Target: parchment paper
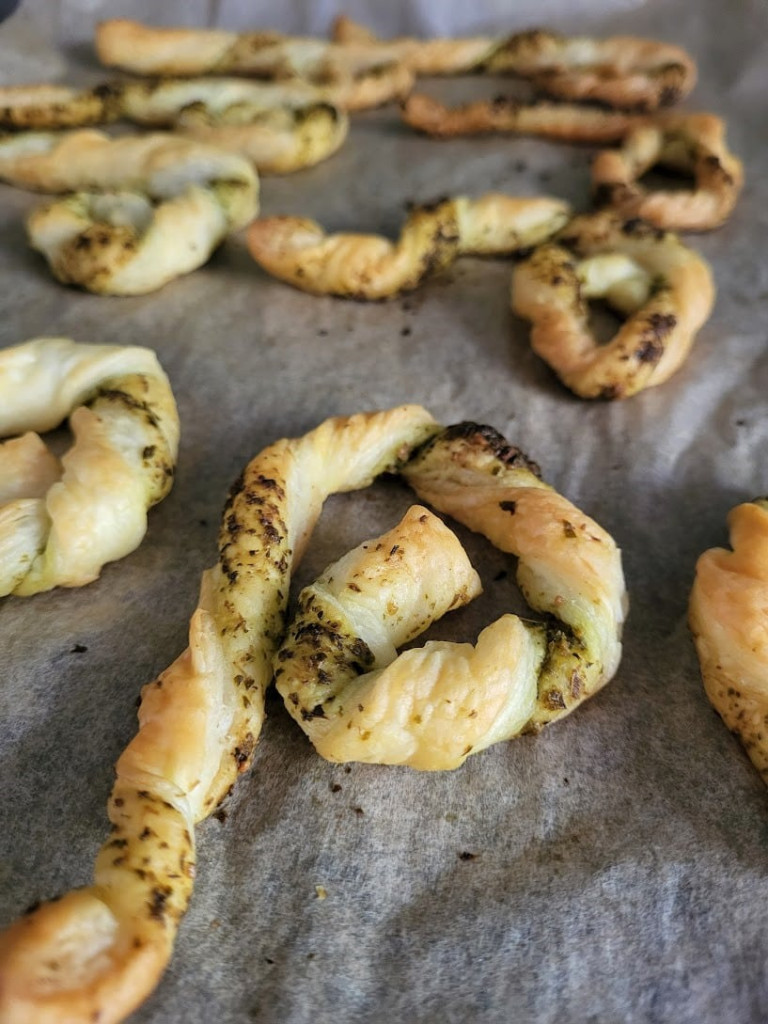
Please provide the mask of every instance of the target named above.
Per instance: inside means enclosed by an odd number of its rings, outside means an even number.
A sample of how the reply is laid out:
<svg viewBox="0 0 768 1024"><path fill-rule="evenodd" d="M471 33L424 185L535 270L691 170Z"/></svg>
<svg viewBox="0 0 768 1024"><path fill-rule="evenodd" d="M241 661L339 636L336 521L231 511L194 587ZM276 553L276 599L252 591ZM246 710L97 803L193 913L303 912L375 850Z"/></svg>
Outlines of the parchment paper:
<svg viewBox="0 0 768 1024"><path fill-rule="evenodd" d="M688 238L711 260L719 287L718 304L685 366L670 382L622 403L586 403L569 394L529 348L527 327L508 312L510 263L465 259L406 299L368 305L308 296L266 277L249 259L242 238L229 239L207 267L145 298L101 298L59 286L24 240L23 216L39 199L6 187L0 188L1 345L44 334L154 347L171 378L181 411L182 444L176 488L152 514L143 546L88 587L0 603L3 666L0 690L0 924L36 901L89 881L95 853L107 830L105 808L114 762L134 732L137 692L183 649L201 570L214 561L217 523L227 488L249 457L276 438L301 434L328 416L418 400L446 424L468 418L493 424L541 464L545 478L613 533L623 548L631 602L623 666L606 690L543 735L496 746L446 775L363 765L333 766L320 760L274 696L253 769L238 785L223 822L211 819L198 830L198 880L172 963L158 990L133 1019L141 1024L243 1024L247 1022L662 1022L717 1024L768 1020L766 792L757 774L705 700L685 618L695 559L707 547L725 542L728 508L767 490L768 281L765 92L768 81L768 8L763 0L673 0L642 5L557 2L374 5L361 0L347 9L385 32L522 28L537 22L570 29L655 35L684 44L700 61L701 81L687 106L725 115L732 147L746 162L747 188L731 221L712 235ZM389 109L356 116L348 145L328 163L291 177L264 179L262 212L313 215L328 228L398 233L407 200L492 190L564 196L587 208L589 149L507 137L439 143L409 133ZM29 0L0 30L0 68L5 81L100 79L87 42L97 16L123 14L164 22L326 31L333 3L170 3ZM303 583L353 545L390 527L411 501L406 487L391 482L330 502L296 582ZM508 560L478 538L460 532L485 581L485 595L432 634L468 640L504 610L522 608ZM500 92L507 82L467 79L424 86L451 99Z"/></svg>

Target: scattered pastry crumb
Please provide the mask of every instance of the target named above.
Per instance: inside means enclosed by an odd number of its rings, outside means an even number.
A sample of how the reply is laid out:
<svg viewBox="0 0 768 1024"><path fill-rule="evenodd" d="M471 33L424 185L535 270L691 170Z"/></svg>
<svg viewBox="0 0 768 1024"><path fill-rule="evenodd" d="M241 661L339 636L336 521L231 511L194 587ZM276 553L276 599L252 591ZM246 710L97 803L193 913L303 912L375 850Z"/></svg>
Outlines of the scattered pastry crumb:
<svg viewBox="0 0 768 1024"><path fill-rule="evenodd" d="M326 888L320 885L316 885L315 887L317 899L322 901L326 899L328 894Z"/></svg>

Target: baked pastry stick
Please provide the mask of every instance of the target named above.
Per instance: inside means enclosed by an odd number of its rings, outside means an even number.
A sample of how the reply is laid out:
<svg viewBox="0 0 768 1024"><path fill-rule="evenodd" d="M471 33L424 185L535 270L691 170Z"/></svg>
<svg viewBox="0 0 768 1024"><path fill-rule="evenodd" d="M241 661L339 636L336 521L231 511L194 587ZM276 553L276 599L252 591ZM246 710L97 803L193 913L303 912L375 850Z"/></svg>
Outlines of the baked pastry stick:
<svg viewBox="0 0 768 1024"><path fill-rule="evenodd" d="M706 694L726 725L741 741L764 781L768 784L768 499L762 498L737 506L728 514L731 550L716 548L707 551L699 558L690 599L689 620L699 659Z"/></svg>
<svg viewBox="0 0 768 1024"><path fill-rule="evenodd" d="M530 80L538 90L559 98L578 101L596 101L621 109L651 110L674 103L689 93L696 81L696 64L683 48L660 41L624 36L601 39L581 36L568 37L542 28L500 36L425 40L406 38L383 42L366 29L342 16L335 21L333 38L359 52L367 47L381 60L389 58L400 61L417 75L437 75L483 72L495 74L514 74Z"/></svg>
<svg viewBox="0 0 768 1024"><path fill-rule="evenodd" d="M175 76L218 75L250 75L261 79L302 80L332 90L332 102L346 110L362 110L403 98L412 89L413 77L406 67L391 58L384 60L367 48L338 46L320 39L289 37L273 32L232 32L218 29L158 28L125 19L113 19L98 24L95 37L97 55L103 64L144 75Z"/></svg>
<svg viewBox="0 0 768 1024"><path fill-rule="evenodd" d="M0 128L45 130L102 123L124 118L147 127L167 128L248 158L260 172L284 174L312 165L330 156L341 146L348 132L348 116L331 101L333 91L298 81L267 83L244 79L208 78L147 80L108 83L87 91L53 85L0 87Z"/></svg>
<svg viewBox="0 0 768 1024"><path fill-rule="evenodd" d="M477 592L459 544L446 528L417 506L396 529L346 555L300 594L296 616L275 659L275 681L289 711L322 756L330 760L401 764L424 770L454 769L473 753L524 732L534 732L569 713L611 679L619 665L626 598L620 555L612 538L600 526L539 479L538 468L493 429L468 423L445 429L415 453L402 472L421 499L486 537L501 550L518 557L517 580L530 606L549 616L547 622L530 622L507 613L484 629L475 645L438 641L397 655L396 648L420 634L447 609L458 606Z"/></svg>
<svg viewBox="0 0 768 1024"><path fill-rule="evenodd" d="M743 168L740 160L728 150L725 139L725 124L719 117L706 113L688 114L667 113L639 120L624 136L619 149L603 151L596 156L592 166L592 181L596 203L611 208L624 217L639 217L660 228L685 231L709 230L720 226L732 212L743 185ZM650 190L638 180L657 165L693 177L693 187L689 189Z"/></svg>
<svg viewBox="0 0 768 1024"><path fill-rule="evenodd" d="M105 563L127 556L141 543L147 528L147 510L166 496L172 487L179 439L179 420L171 387L153 352L147 348L81 344L65 338L41 338L0 351L0 437L22 435L0 444L0 596L11 594L26 596L58 586L81 586L96 579ZM60 462L36 433L58 426L68 415L75 440Z"/></svg>
<svg viewBox="0 0 768 1024"><path fill-rule="evenodd" d="M510 254L548 239L568 221L570 207L564 201L551 198L515 198L495 193L475 199L459 197L413 208L396 243L378 236L357 234L327 235L315 221L293 217L274 217L253 221L247 232L248 247L256 262L271 274L305 291L367 300L385 298L417 287L426 276L451 264L458 256Z"/></svg>
<svg viewBox="0 0 768 1024"><path fill-rule="evenodd" d="M73 194L32 211L27 224L31 246L45 255L56 278L104 294L140 294L160 287L176 277L200 267L229 233L244 226L258 211L258 177L246 159L190 139L159 133L113 139L100 132L88 129L64 133L23 133L0 140L0 180L35 191Z"/></svg>
<svg viewBox="0 0 768 1024"><path fill-rule="evenodd" d="M698 331L710 315L716 291L707 261L674 236L637 219L626 220L609 211L576 217L555 239L542 245L514 268L512 283L512 310L532 322L531 343L534 351L548 363L567 387L583 398L621 399L666 381L685 362ZM625 319L611 340L601 345L590 326L588 301L601 298Z"/></svg>
<svg viewBox="0 0 768 1024"><path fill-rule="evenodd" d="M424 94L412 93L404 102L401 107L403 120L417 131L438 138L449 138L494 133L535 136L569 142L598 143L622 140L633 126L644 120L637 114L571 103L554 103L542 100L525 103L502 96L487 100L479 100L453 107L449 107Z"/></svg>
<svg viewBox="0 0 768 1024"><path fill-rule="evenodd" d="M135 1009L156 985L170 957L175 935L191 894L195 869L193 825L208 816L251 762L264 718L264 692L272 677L272 657L280 641L292 569L301 556L327 495L366 486L378 473L397 469L410 451L438 428L428 413L415 405L328 420L304 437L276 442L254 458L233 486L224 510L217 565L203 574L199 602L190 622L189 648L142 693L138 733L117 762L117 776L108 807L112 829L96 860L93 884L45 904L18 920L0 938L0 1019L6 1024L91 1024L114 1024Z"/></svg>

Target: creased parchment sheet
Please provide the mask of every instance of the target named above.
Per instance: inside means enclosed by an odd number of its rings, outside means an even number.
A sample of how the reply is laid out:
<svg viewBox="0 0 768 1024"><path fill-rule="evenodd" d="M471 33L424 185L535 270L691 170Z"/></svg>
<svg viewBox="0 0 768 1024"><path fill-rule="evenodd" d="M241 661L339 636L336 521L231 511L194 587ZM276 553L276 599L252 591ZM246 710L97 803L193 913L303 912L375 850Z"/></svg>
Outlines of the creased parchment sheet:
<svg viewBox="0 0 768 1024"><path fill-rule="evenodd" d="M687 106L725 115L733 148L745 161L747 186L739 207L721 231L690 239L712 262L719 290L717 306L684 368L667 384L619 404L585 403L570 395L529 349L527 327L508 312L510 263L465 259L408 298L368 305L307 296L268 278L250 261L242 237L229 240L206 268L147 297L120 300L83 294L57 285L24 240L23 216L39 199L9 188L0 189L1 346L51 332L99 342L155 347L178 397L183 432L178 478L172 495L151 513L146 542L89 587L0 603L3 668L0 689L0 923L8 923L32 902L89 881L94 854L106 832L105 805L117 756L134 732L138 690L182 650L201 570L214 560L218 517L227 489L248 458L275 438L303 433L327 416L418 400L446 423L469 419L493 424L540 463L546 478L614 534L622 547L632 603L623 664L609 688L543 735L492 748L452 774L426 775L394 768L332 766L320 760L274 698L253 769L239 784L222 821L212 819L198 830L198 881L170 968L157 991L133 1019L140 1024L243 1024L247 1022L435 1022L757 1024L768 1019L768 855L765 787L706 702L685 622L687 597L698 553L726 540L725 514L733 504L768 491L768 277L765 95L768 87L768 6L761 0L617 4L583 3L365 4L347 10L386 32L504 30L544 22L567 29L656 35L686 45L699 61L702 78ZM491 138L441 143L410 134L389 109L355 117L348 145L328 163L296 176L263 181L263 212L312 215L329 228L397 233L408 201L498 189L522 195L552 193L587 207L589 150L523 139ZM95 18L125 14L162 22L325 31L333 4L173 3L27 0L0 30L0 71L5 81L102 78L87 44ZM390 482L331 501L298 577L303 583L352 545L391 526L411 501L406 487ZM485 595L432 634L467 640L504 610L522 608L508 559L460 530L485 584ZM509 83L476 79L423 83L433 94L453 99L502 92Z"/></svg>

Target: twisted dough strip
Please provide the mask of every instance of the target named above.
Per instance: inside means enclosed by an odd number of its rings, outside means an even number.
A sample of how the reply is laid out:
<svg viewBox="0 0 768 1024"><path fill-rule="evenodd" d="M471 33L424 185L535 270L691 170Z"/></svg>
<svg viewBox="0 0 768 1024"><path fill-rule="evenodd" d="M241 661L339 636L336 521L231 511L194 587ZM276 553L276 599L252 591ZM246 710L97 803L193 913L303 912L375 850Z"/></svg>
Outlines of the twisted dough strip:
<svg viewBox="0 0 768 1024"><path fill-rule="evenodd" d="M0 141L0 179L31 190L76 193L32 212L27 223L32 246L46 256L57 279L107 294L139 294L158 288L173 278L201 266L230 231L242 228L258 210L258 179L248 160L195 141L161 133L114 139L92 129L61 134L25 133Z"/></svg>
<svg viewBox="0 0 768 1024"><path fill-rule="evenodd" d="M707 696L730 730L738 736L755 766L768 784L768 499L762 498L737 506L729 514L731 551L719 548L709 550L699 558L690 600L689 619L696 646Z"/></svg>
<svg viewBox="0 0 768 1024"><path fill-rule="evenodd" d="M720 118L710 114L664 114L651 119L640 120L625 136L619 150L598 153L592 165L592 179L597 204L609 206L625 217L640 217L658 227L677 230L707 230L720 226L731 213L743 184L742 163L728 151L725 141L725 124ZM693 190L677 191L648 190L637 180L657 164L693 176L695 183Z"/></svg>
<svg viewBox="0 0 768 1024"><path fill-rule="evenodd" d="M246 237L251 255L266 271L298 288L316 294L330 294L361 299L377 299L415 288L430 273L444 268L460 255L508 254L534 245L549 237L567 222L570 207L564 201L547 198L518 199L492 193L478 199L459 198L447 199L411 210L397 244L378 236L354 234L327 235L315 221L290 217L276 217L253 221Z"/></svg>
<svg viewBox="0 0 768 1024"><path fill-rule="evenodd" d="M550 31L538 29L515 33L508 36L426 40L403 38L383 43L367 30L342 16L335 22L334 39L342 44L347 43L359 53L369 47L372 58L399 60L417 75L459 74L467 72L510 73L528 79L540 90L556 97L580 101L589 100L624 109L650 110L675 103L692 89L696 79L696 65L682 48L654 40L619 36L601 40L588 37L567 37Z"/></svg>
<svg viewBox="0 0 768 1024"><path fill-rule="evenodd" d="M281 638L291 573L302 552L328 494L366 486L379 473L393 469L437 427L428 413L416 405L383 412L331 419L300 439L278 441L253 459L234 486L226 504L220 535L218 564L203 574L199 604L190 623L190 646L158 679L143 689L138 733L120 758L109 808L112 831L97 858L92 886L74 891L20 919L0 937L0 1019L6 1024L113 1023L128 1015L154 988L171 954L175 933L190 898L195 868L193 826L211 812L250 763L264 717L264 691L272 676L271 660Z"/></svg>
<svg viewBox="0 0 768 1024"><path fill-rule="evenodd" d="M319 39L287 37L275 32L250 32L238 33L213 29L157 28L124 19L113 19L97 25L95 40L97 54L103 64L146 75L175 76L217 74L253 75L260 78L301 79L333 91L331 101L346 110L359 110L380 105L406 96L413 84L413 76L403 65L391 60L383 61L367 47L362 48L338 46Z"/></svg>
<svg viewBox="0 0 768 1024"><path fill-rule="evenodd" d="M539 479L537 467L493 429L469 423L448 428L428 442L402 470L420 497L519 558L517 580L531 607L552 617L548 623L531 623L508 613L481 632L476 646L435 641L397 656L395 648L422 632L446 610L463 603L479 591L477 580L453 534L421 508L412 509L396 530L353 551L331 567L300 595L297 615L275 660L276 685L290 711L322 756L330 760L404 764L427 771L459 767L469 754L561 718L603 686L618 668L626 600L619 550L604 530Z"/></svg>
<svg viewBox="0 0 768 1024"><path fill-rule="evenodd" d="M46 85L0 88L0 128L48 129L108 122L123 117L141 125L168 128L248 158L263 173L288 173L324 160L340 147L348 131L348 117L329 100L333 89L314 87L303 82L264 83L238 79L202 79L109 83L83 92L62 86Z"/></svg>
<svg viewBox="0 0 768 1024"><path fill-rule="evenodd" d="M434 137L443 138L501 132L536 136L571 142L607 142L623 139L632 126L639 121L638 115L575 104L544 102L524 103L501 96L491 100L476 101L451 108L426 95L414 93L405 100L401 108L403 120L416 130Z"/></svg>
<svg viewBox="0 0 768 1024"><path fill-rule="evenodd" d="M58 586L81 586L97 578L104 563L124 557L139 545L146 531L148 509L164 498L171 488L178 447L179 423L172 391L154 353L147 348L86 345L62 338L42 338L0 351L0 436L55 428L69 415L75 442L59 464L35 432L0 445L0 595L29 595Z"/></svg>
<svg viewBox="0 0 768 1024"><path fill-rule="evenodd" d="M711 271L702 257L673 236L638 220L624 220L607 211L575 218L554 241L544 244L513 270L512 307L516 314L532 321L531 342L534 351L546 361L569 388L583 398L624 398L667 380L683 363L699 330L711 312L715 294ZM627 318L609 343L600 345L590 329L588 299L601 298Z"/></svg>

